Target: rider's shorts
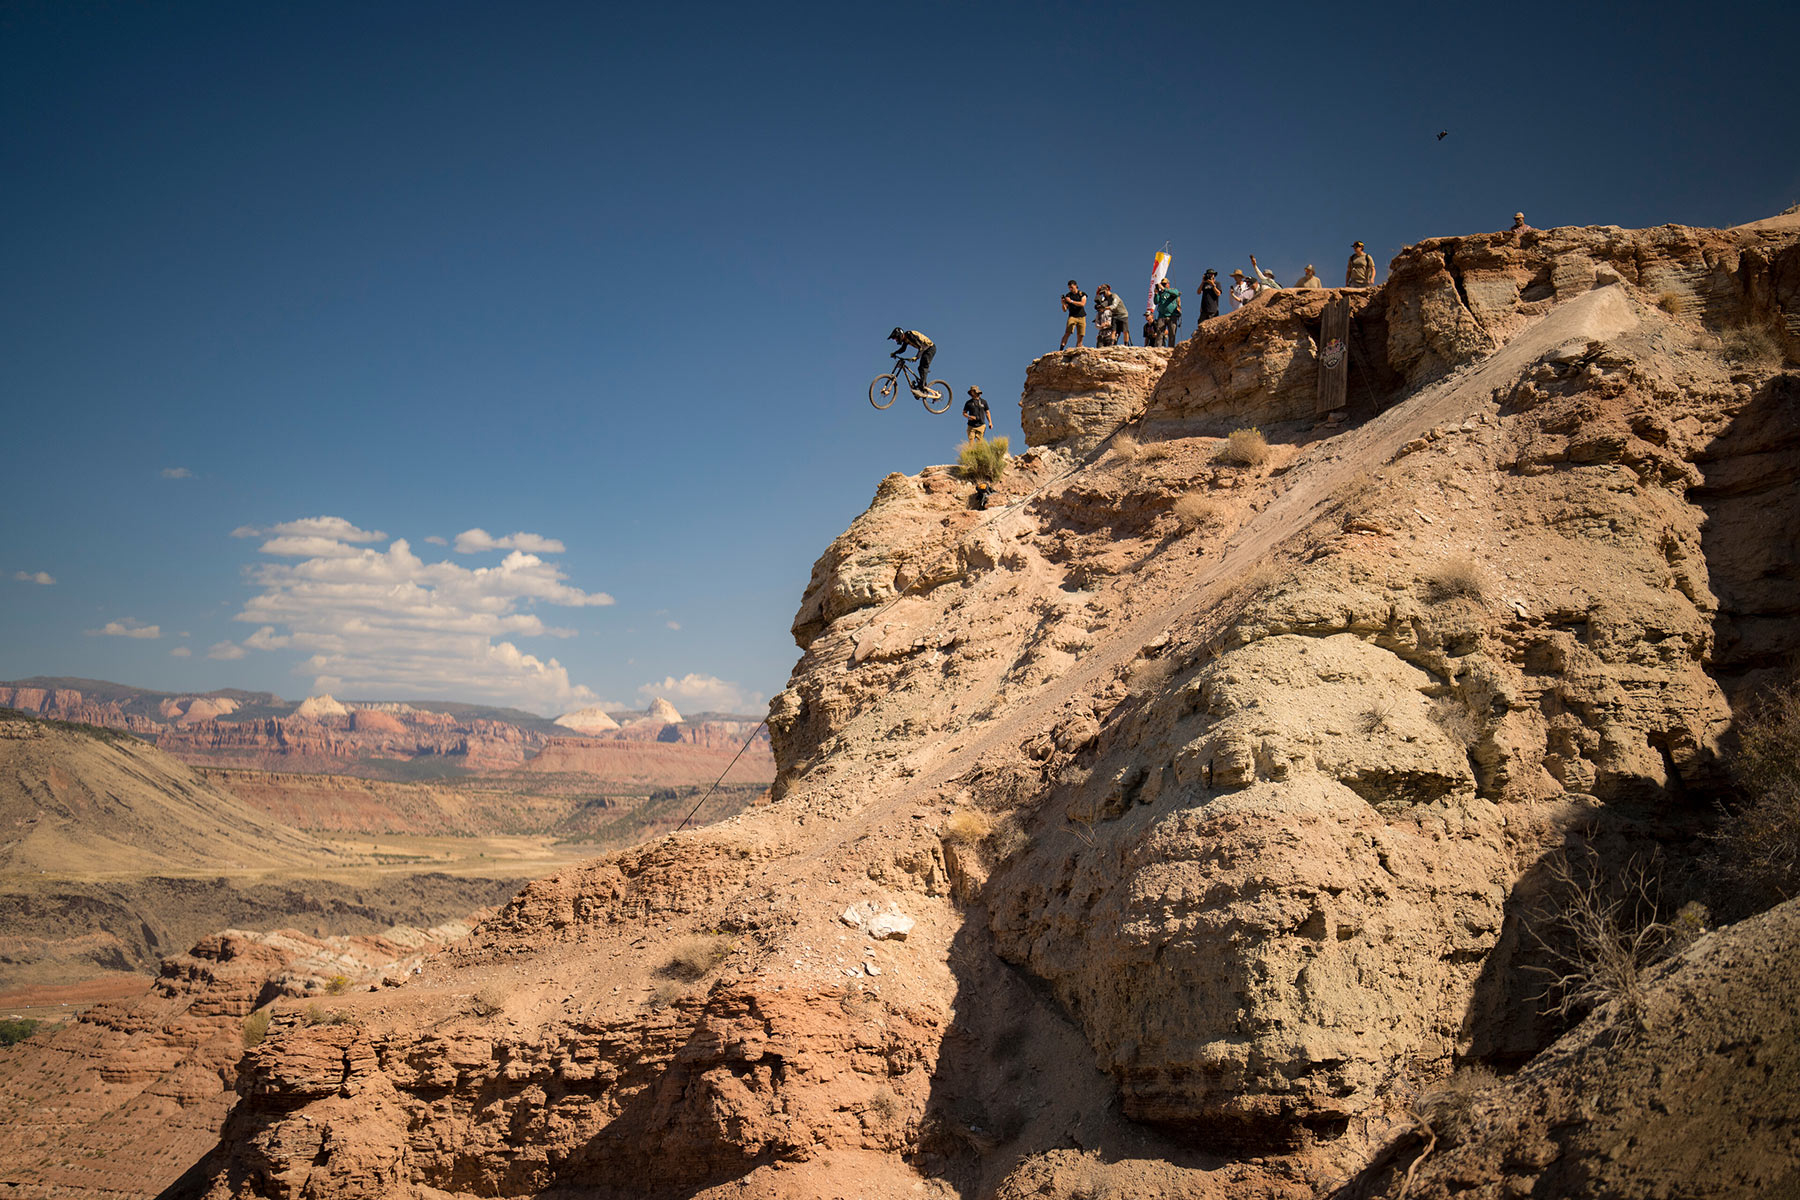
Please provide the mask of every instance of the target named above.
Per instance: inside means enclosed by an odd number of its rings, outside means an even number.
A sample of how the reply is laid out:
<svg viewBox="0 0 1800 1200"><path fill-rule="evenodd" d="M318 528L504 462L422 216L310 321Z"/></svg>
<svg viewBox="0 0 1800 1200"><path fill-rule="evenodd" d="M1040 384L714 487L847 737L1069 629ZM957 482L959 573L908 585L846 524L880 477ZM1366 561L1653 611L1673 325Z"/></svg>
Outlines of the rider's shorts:
<svg viewBox="0 0 1800 1200"><path fill-rule="evenodd" d="M1069 316L1065 328L1065 336L1069 333L1085 334L1086 320L1084 316Z"/></svg>

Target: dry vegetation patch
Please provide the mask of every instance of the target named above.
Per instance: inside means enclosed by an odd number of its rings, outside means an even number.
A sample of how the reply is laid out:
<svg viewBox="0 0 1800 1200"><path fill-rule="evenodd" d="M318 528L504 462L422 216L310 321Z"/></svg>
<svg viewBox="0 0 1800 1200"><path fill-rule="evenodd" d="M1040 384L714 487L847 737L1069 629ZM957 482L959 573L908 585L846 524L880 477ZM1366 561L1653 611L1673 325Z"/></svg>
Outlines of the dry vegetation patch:
<svg viewBox="0 0 1800 1200"><path fill-rule="evenodd" d="M1460 555L1442 561L1424 577L1427 592L1431 600L1440 601L1461 598L1482 601L1486 591L1486 574L1482 567L1472 556Z"/></svg>
<svg viewBox="0 0 1800 1200"><path fill-rule="evenodd" d="M1008 459L1009 438L1002 436L961 445L958 454L958 467L964 479L981 480L991 483L998 482L1004 473Z"/></svg>
<svg viewBox="0 0 1800 1200"><path fill-rule="evenodd" d="M1260 466L1269 461L1271 449L1265 436L1256 426L1232 431L1215 454L1216 461L1239 466Z"/></svg>
<svg viewBox="0 0 1800 1200"><path fill-rule="evenodd" d="M1666 313L1672 316L1679 316L1686 308L1686 301L1680 294L1670 291L1664 291L1656 299L1656 306Z"/></svg>
<svg viewBox="0 0 1800 1200"><path fill-rule="evenodd" d="M1186 494L1178 499L1173 506L1173 513L1185 529L1208 529L1221 527L1225 524L1226 504L1215 498L1198 492Z"/></svg>
<svg viewBox="0 0 1800 1200"><path fill-rule="evenodd" d="M694 935L679 940L673 949L670 957L661 969L663 974L673 979L691 982L701 979L729 957L732 947L729 939L716 935Z"/></svg>

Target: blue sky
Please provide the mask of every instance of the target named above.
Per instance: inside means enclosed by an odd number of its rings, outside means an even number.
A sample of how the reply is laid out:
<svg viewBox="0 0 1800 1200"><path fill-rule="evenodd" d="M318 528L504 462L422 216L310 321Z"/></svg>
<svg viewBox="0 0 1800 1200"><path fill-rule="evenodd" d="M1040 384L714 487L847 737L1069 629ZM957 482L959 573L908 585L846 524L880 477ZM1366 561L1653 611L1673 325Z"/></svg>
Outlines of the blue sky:
<svg viewBox="0 0 1800 1200"><path fill-rule="evenodd" d="M1381 263L1418 238L1502 227L1519 208L1536 224L1739 224L1800 202L1800 128L1786 77L1744 63L1800 36L1794 6L1586 6L1039 4L1024 5L116 4L59 2L0 5L0 469L0 678L76 674L165 689L485 700L551 713L595 701L754 710L781 686L797 654L787 630L815 557L866 504L882 475L952 458L961 422L906 401L878 413L865 400L897 323L938 340L937 375L983 388L1018 447L1017 392L1029 359L1056 347L1063 281L1111 282L1130 300L1166 239L1183 291L1206 265L1227 273L1251 253L1284 280L1312 261L1330 282L1358 237Z"/></svg>

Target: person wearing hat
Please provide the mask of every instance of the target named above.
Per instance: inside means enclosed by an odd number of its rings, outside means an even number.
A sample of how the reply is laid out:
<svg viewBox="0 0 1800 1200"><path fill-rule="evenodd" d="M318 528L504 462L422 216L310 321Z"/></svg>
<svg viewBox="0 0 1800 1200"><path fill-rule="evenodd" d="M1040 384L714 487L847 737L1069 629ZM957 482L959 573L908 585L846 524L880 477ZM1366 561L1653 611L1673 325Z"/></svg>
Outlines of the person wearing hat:
<svg viewBox="0 0 1800 1200"><path fill-rule="evenodd" d="M1345 286L1364 288L1373 286L1375 279L1375 266L1372 258L1366 253L1363 241L1355 241L1347 266Z"/></svg>
<svg viewBox="0 0 1800 1200"><path fill-rule="evenodd" d="M1165 347L1173 347L1177 341L1181 314L1179 298L1180 294L1171 280L1165 277L1159 284L1154 294L1154 307L1158 344Z"/></svg>
<svg viewBox="0 0 1800 1200"><path fill-rule="evenodd" d="M1258 295L1267 290L1281 290L1281 287L1273 275L1263 270L1258 263L1254 255L1250 255L1249 258L1252 269L1256 291Z"/></svg>
<svg viewBox="0 0 1800 1200"><path fill-rule="evenodd" d="M1525 223L1524 214L1521 212L1515 212L1512 225L1507 232L1520 233L1530 231L1534 231L1532 227Z"/></svg>
<svg viewBox="0 0 1800 1200"><path fill-rule="evenodd" d="M1108 346L1117 344L1130 345L1129 330L1129 310L1124 301L1106 284L1102 284L1095 292L1097 345Z"/></svg>
<svg viewBox="0 0 1800 1200"><path fill-rule="evenodd" d="M1241 308L1248 304L1256 295L1256 290L1240 269L1234 269L1232 276L1235 282L1231 288L1229 294L1236 308Z"/></svg>
<svg viewBox="0 0 1800 1200"><path fill-rule="evenodd" d="M1201 305L1198 322L1202 323L1218 315L1221 292L1216 270L1210 268L1205 271L1200 287Z"/></svg>
<svg viewBox="0 0 1800 1200"><path fill-rule="evenodd" d="M1320 289L1325 286L1316 274L1313 264L1308 264L1305 269L1305 274L1293 285L1297 289Z"/></svg>
<svg viewBox="0 0 1800 1200"><path fill-rule="evenodd" d="M979 387L971 386L968 390L968 398L963 407L963 413L967 421L968 441L974 443L984 440L984 424L987 431L992 429L991 413Z"/></svg>

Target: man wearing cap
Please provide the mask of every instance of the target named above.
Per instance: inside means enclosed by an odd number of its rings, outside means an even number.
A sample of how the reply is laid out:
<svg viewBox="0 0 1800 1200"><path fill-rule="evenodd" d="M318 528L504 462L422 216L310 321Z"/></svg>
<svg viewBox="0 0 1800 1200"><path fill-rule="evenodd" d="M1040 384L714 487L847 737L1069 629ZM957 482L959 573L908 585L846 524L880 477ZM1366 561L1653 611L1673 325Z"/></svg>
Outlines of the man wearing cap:
<svg viewBox="0 0 1800 1200"><path fill-rule="evenodd" d="M1366 253L1363 241L1355 241L1348 261L1345 286L1363 288L1374 286L1375 278L1375 266L1372 258Z"/></svg>
<svg viewBox="0 0 1800 1200"><path fill-rule="evenodd" d="M1258 295L1267 290L1281 290L1281 286L1272 275L1261 268L1253 254L1249 256L1254 278L1254 284Z"/></svg>
<svg viewBox="0 0 1800 1200"><path fill-rule="evenodd" d="M968 390L968 398L963 408L963 413L967 421L968 442L975 443L984 440L984 424L987 431L992 429L991 413L979 387L971 386Z"/></svg>
<svg viewBox="0 0 1800 1200"><path fill-rule="evenodd" d="M1201 307L1198 321L1202 323L1218 315L1221 292L1216 270L1210 268L1205 271L1200 287Z"/></svg>
<svg viewBox="0 0 1800 1200"><path fill-rule="evenodd" d="M1520 233L1535 230L1525 222L1524 215L1521 211L1514 214L1513 224L1507 232Z"/></svg>
<svg viewBox="0 0 1800 1200"><path fill-rule="evenodd" d="M1165 347L1171 347L1176 344L1180 319L1179 292L1170 280L1165 278L1154 293L1154 301L1158 344Z"/></svg>
<svg viewBox="0 0 1800 1200"><path fill-rule="evenodd" d="M1102 284L1095 294L1096 314L1097 345L1130 345L1129 332L1129 310L1124 301L1108 285Z"/></svg>
<svg viewBox="0 0 1800 1200"><path fill-rule="evenodd" d="M1308 264L1305 269L1305 274L1293 285L1297 289L1320 289L1325 286L1316 274L1313 264Z"/></svg>
<svg viewBox="0 0 1800 1200"><path fill-rule="evenodd" d="M1245 276L1241 269L1234 269L1232 276L1235 282L1231 288L1229 294L1236 308L1242 308L1255 298L1256 293L1255 289Z"/></svg>
<svg viewBox="0 0 1800 1200"><path fill-rule="evenodd" d="M1068 290L1062 298L1061 303L1066 315L1065 331L1058 349L1066 349L1067 339L1071 332L1077 336L1077 348L1082 347L1085 335L1087 295L1080 290L1076 281L1072 279L1068 283Z"/></svg>

